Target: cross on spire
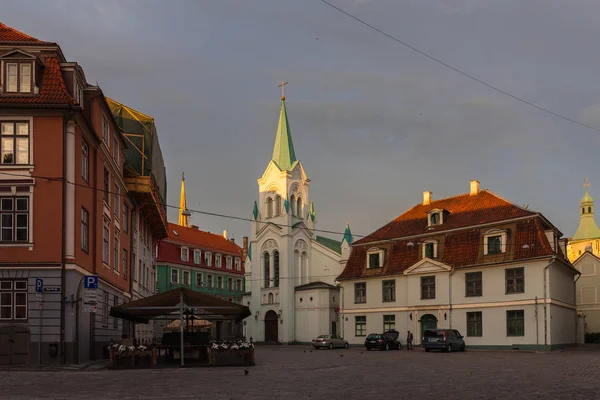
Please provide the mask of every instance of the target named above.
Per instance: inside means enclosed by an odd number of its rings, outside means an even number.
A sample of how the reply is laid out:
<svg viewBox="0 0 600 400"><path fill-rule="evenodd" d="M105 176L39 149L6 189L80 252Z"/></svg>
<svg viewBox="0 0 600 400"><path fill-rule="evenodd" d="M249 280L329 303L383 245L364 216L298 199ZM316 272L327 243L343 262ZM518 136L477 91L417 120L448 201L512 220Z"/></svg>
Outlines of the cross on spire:
<svg viewBox="0 0 600 400"><path fill-rule="evenodd" d="M284 86L288 84L290 82L285 82L283 79L280 85L277 86L280 87L281 87L282 93L281 99L284 100L285 100L284 90Z"/></svg>
<svg viewBox="0 0 600 400"><path fill-rule="evenodd" d="M587 177L586 178L585 182L583 186L587 188L588 187L590 186L590 183Z"/></svg>

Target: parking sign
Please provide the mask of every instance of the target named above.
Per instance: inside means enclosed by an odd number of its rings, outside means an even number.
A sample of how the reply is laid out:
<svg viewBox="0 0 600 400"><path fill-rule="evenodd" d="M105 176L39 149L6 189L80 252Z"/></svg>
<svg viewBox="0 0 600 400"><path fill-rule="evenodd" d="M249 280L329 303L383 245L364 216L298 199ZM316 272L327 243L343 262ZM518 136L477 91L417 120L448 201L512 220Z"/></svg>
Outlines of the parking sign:
<svg viewBox="0 0 600 400"><path fill-rule="evenodd" d="M84 288L87 289L97 289L98 287L98 276L95 276L91 275L89 276L85 276L84 279Z"/></svg>

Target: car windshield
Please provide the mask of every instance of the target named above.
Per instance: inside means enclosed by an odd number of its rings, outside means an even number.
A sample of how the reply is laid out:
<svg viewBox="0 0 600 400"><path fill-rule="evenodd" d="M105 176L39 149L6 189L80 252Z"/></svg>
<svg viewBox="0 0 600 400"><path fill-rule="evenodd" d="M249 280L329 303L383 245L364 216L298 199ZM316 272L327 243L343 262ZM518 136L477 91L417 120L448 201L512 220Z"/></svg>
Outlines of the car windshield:
<svg viewBox="0 0 600 400"><path fill-rule="evenodd" d="M322 335L318 336L318 338L327 338L330 336L328 335Z"/></svg>
<svg viewBox="0 0 600 400"><path fill-rule="evenodd" d="M377 334L370 334L367 338L367 340L371 340L380 339L381 335Z"/></svg>
<svg viewBox="0 0 600 400"><path fill-rule="evenodd" d="M442 331L427 330L424 332L424 336L427 337L439 337L443 336L443 335Z"/></svg>

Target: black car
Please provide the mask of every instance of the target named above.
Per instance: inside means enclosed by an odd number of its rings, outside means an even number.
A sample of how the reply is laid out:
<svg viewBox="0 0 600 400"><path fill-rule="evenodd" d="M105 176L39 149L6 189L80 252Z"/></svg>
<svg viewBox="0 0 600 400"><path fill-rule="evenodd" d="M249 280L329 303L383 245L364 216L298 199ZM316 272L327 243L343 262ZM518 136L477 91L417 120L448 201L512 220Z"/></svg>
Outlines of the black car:
<svg viewBox="0 0 600 400"><path fill-rule="evenodd" d="M385 350L396 349L400 349L401 345L397 338L398 332L393 331L391 331L381 334L370 334L366 337L365 342L365 346L367 350L376 349ZM395 332L396 336L394 336L394 332Z"/></svg>

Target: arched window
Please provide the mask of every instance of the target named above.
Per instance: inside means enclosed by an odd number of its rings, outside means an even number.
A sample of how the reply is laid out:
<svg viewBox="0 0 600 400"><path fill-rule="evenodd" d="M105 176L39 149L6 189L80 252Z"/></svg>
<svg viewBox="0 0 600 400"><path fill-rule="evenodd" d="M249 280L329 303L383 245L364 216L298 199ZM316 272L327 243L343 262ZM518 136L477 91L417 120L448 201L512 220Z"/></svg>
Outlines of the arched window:
<svg viewBox="0 0 600 400"><path fill-rule="evenodd" d="M263 258L264 256L264 287L267 288L269 287L270 279L270 257L269 253L265 252Z"/></svg>
<svg viewBox="0 0 600 400"><path fill-rule="evenodd" d="M583 215L584 213L585 215L585 209L583 206L581 211Z"/></svg>
<svg viewBox="0 0 600 400"><path fill-rule="evenodd" d="M588 207L588 213L592 213L592 208L590 207Z"/></svg>
<svg viewBox="0 0 600 400"><path fill-rule="evenodd" d="M280 216L281 214L281 198L278 194L275 199L275 210L274 215L276 216Z"/></svg>
<svg viewBox="0 0 600 400"><path fill-rule="evenodd" d="M296 209L297 213L297 216L301 218L303 217L302 210L302 199L299 197L297 200L297 205Z"/></svg>
<svg viewBox="0 0 600 400"><path fill-rule="evenodd" d="M294 217L296 214L296 200L294 195L292 195L290 199L290 202L291 212Z"/></svg>
<svg viewBox="0 0 600 400"><path fill-rule="evenodd" d="M274 264L274 287L279 287L279 254L277 250L273 252Z"/></svg>
<svg viewBox="0 0 600 400"><path fill-rule="evenodd" d="M274 300L274 298L273 293L269 293L268 296L268 304L273 304Z"/></svg>
<svg viewBox="0 0 600 400"><path fill-rule="evenodd" d="M273 200L269 197L266 202L267 212L267 218L271 218L273 215Z"/></svg>

